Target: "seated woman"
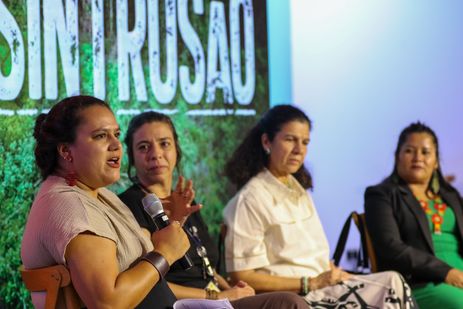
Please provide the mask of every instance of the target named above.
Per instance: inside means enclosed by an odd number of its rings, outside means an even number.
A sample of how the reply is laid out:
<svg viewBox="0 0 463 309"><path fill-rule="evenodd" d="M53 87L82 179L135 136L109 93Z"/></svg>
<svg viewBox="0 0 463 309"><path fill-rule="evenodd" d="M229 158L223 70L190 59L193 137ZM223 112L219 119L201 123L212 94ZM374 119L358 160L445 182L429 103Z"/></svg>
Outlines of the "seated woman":
<svg viewBox="0 0 463 309"><path fill-rule="evenodd" d="M129 210L116 195L105 188L119 179L122 146L119 140L120 130L113 113L107 103L95 98L86 96L76 96L65 99L53 106L47 115L42 114L37 118L34 133L36 141L35 154L36 163L44 180L36 196L28 217L22 242L21 257L26 270L60 264L66 265L70 272L73 285L84 306L90 308L171 308L176 299L163 278L170 265L185 254L189 246L188 239L177 220L164 229L151 235L143 231ZM43 308L46 294L33 292L32 298L36 308ZM188 209L174 209L180 218ZM59 303L56 308L62 308L63 304Z"/></svg>
<svg viewBox="0 0 463 309"><path fill-rule="evenodd" d="M401 132L395 153L395 162L392 174L378 185L367 188L365 194L365 208L366 222L376 253L379 270L395 270L401 273L412 286L414 295L421 308L463 308L463 202L461 196L444 178L440 169L438 139L432 129L418 121L411 124Z"/></svg>
<svg viewBox="0 0 463 309"><path fill-rule="evenodd" d="M162 199L166 213L170 213L172 203L184 199L192 202L193 196L189 194L183 194L184 188L192 189L192 182L188 181L184 187L184 179L180 175L176 188L172 191L174 169L178 169L182 153L179 145L177 133L171 119L166 115L154 112L147 112L136 116L131 120L125 140L129 156L129 177L134 183L129 189L120 195L121 199L129 206L141 226L152 232L156 230L156 226L143 208L142 199L146 194L153 193ZM238 282L235 286L231 287L224 278L215 272L213 267L218 259L218 253L208 233L208 229L201 216L200 212L196 212L187 218L184 224L184 228L188 235L191 245L188 252L193 261L193 267L185 271L177 262L171 268L166 277L172 290L177 298L208 298L213 299L220 298L229 298L234 308L307 308L307 304L301 299L292 293L270 293L254 296L254 290L244 282ZM132 175L133 166L136 174Z"/></svg>
<svg viewBox="0 0 463 309"><path fill-rule="evenodd" d="M226 166L226 173L230 180L241 189L230 201L224 210L224 216L228 229L226 240L226 265L234 280L245 280L258 291L272 291L287 290L299 293L304 296L308 304L315 307L332 304L355 306L373 305L382 309L388 303L387 307L409 308L414 306L413 300L407 295L407 287L399 275L394 272L381 273L364 276L352 276L329 262L329 246L311 196L306 190L312 187L312 179L304 164L310 139L311 121L300 109L289 105L279 105L269 110L258 123L247 135L239 146Z"/></svg>

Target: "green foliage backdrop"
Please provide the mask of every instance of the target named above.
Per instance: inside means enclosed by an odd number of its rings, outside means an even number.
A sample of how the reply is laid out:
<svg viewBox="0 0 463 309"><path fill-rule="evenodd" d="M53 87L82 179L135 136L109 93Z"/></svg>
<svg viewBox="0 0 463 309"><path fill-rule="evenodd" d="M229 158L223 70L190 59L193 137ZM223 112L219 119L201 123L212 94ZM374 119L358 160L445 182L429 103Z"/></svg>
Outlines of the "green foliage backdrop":
<svg viewBox="0 0 463 309"><path fill-rule="evenodd" d="M249 128L268 107L267 51L266 14L265 1L254 0L256 60L256 92L251 106L258 112L256 116L239 117L232 115L217 117L204 116L196 117L185 115L192 107L183 100L179 91L171 104L160 106L149 91L149 102L140 102L133 100L126 102L118 101L117 80L115 1L104 1L105 9L105 37L107 88L106 99L115 111L124 108L148 109L153 108L175 108L180 111L172 117L180 136L184 158L181 166L183 174L194 181L198 201L205 205L202 213L213 234L217 234L219 224L222 220L222 209L234 192L234 188L225 180L222 172L226 161ZM9 308L31 308L30 296L23 286L18 270L20 263L20 246L24 227L34 196L40 185L41 180L33 156L34 141L32 135L35 116L16 115L10 116L0 115L0 245L0 308L2 303ZM79 13L81 85L81 94L91 94L93 87L92 72L90 0L81 0L79 4ZM28 93L27 71L20 96L13 101L0 101L0 109L16 110L21 109L48 109L58 101L40 100L30 100ZM1 0L15 18L21 29L24 41L27 42L26 16L27 0ZM205 14L201 16L190 14L190 19L199 35L204 49L207 43L209 1L205 1ZM0 70L3 75L9 75L11 60L9 47L0 32ZM120 192L129 186L125 157L123 164L121 180L110 188L116 192ZM192 67L192 58L179 40L179 64L186 64ZM219 90L216 94L216 101L211 105L215 108L237 108L237 104L229 105L223 103L222 94ZM66 96L62 71L59 69L59 99ZM124 133L131 116L117 116L119 123ZM210 104L201 101L194 109L211 108ZM145 43L142 57L147 60L147 43ZM145 76L148 76L147 61L144 61ZM163 21L163 5L161 5L161 21ZM161 47L165 38L161 35ZM131 84L132 97L135 92ZM228 10L228 1L226 1L226 13ZM165 29L161 26L161 34Z"/></svg>

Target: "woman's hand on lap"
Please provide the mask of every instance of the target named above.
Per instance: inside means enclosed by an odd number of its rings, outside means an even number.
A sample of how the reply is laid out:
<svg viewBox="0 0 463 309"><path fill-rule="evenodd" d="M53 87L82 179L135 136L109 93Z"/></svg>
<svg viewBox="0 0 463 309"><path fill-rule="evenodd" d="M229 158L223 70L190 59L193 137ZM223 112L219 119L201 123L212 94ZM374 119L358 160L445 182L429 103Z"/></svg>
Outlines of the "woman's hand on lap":
<svg viewBox="0 0 463 309"><path fill-rule="evenodd" d="M456 287L463 288L463 271L453 268L448 273L445 279L445 283Z"/></svg>
<svg viewBox="0 0 463 309"><path fill-rule="evenodd" d="M243 281L239 281L236 285L229 289L223 291L219 293L219 299L226 298L230 300L241 299L239 298L247 297L255 295L255 292L253 288Z"/></svg>
<svg viewBox="0 0 463 309"><path fill-rule="evenodd" d="M335 266L333 262L330 262L330 270L322 273L316 277L311 278L309 286L310 290L314 290L323 288L327 286L332 286L341 282L347 280L351 278L351 274L344 271L339 267Z"/></svg>

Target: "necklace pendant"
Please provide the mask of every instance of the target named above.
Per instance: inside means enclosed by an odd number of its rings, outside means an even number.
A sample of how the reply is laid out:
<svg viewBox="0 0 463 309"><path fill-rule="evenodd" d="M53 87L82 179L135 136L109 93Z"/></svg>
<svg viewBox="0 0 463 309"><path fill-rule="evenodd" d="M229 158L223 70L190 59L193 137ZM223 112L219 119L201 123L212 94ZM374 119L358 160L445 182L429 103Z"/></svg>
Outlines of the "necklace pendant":
<svg viewBox="0 0 463 309"><path fill-rule="evenodd" d="M425 201L420 201L420 204L422 208L426 214L431 214L432 212L430 208L428 203Z"/></svg>
<svg viewBox="0 0 463 309"><path fill-rule="evenodd" d="M441 235L441 226L443 222L443 218L437 213L435 213L431 218L434 225L434 233L438 235Z"/></svg>

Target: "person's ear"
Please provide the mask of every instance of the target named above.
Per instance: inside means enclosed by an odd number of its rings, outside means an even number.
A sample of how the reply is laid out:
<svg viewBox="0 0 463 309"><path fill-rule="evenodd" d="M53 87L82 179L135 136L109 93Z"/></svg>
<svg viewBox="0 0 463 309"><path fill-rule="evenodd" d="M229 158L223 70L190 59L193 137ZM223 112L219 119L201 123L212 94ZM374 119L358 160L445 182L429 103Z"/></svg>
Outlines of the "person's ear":
<svg viewBox="0 0 463 309"><path fill-rule="evenodd" d="M73 158L72 157L71 151L68 145L63 143L62 143L57 146L57 150L60 157L64 159L65 161L72 162Z"/></svg>
<svg viewBox="0 0 463 309"><path fill-rule="evenodd" d="M263 149L264 149L265 153L270 154L271 146L271 142L266 133L263 133L261 137L261 141Z"/></svg>

